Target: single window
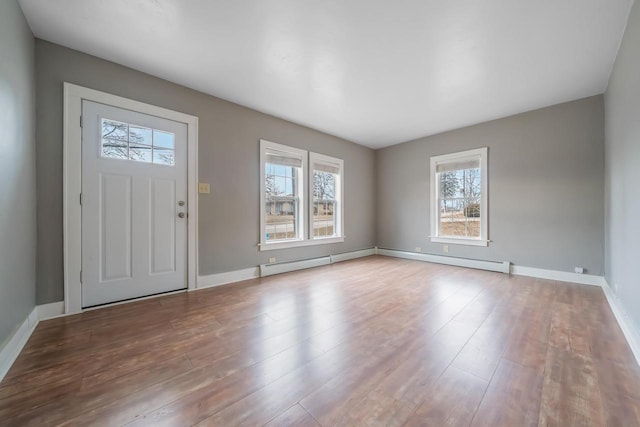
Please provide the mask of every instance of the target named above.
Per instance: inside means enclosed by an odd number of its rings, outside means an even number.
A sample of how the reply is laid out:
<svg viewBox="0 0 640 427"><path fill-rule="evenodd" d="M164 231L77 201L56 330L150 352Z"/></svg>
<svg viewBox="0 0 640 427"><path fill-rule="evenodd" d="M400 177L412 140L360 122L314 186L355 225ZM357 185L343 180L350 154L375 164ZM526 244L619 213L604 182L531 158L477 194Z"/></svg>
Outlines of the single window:
<svg viewBox="0 0 640 427"><path fill-rule="evenodd" d="M473 150L439 156L431 157L431 241L436 242L484 246L488 245L487 216L488 197L487 192L487 147Z"/></svg>
<svg viewBox="0 0 640 427"><path fill-rule="evenodd" d="M261 170L263 178L261 188L262 210L262 236L261 243L266 244L294 242L305 239L304 178L307 161L305 151L266 141L261 141Z"/></svg>
<svg viewBox="0 0 640 427"><path fill-rule="evenodd" d="M101 122L102 127L101 150L101 156L105 158L136 161L171 166L175 165L175 135L172 133L103 118Z"/></svg>
<svg viewBox="0 0 640 427"><path fill-rule="evenodd" d="M312 177L311 182L312 205L310 210L312 214L312 239L322 239L342 237L342 214L343 210L342 193L342 180L343 160L315 153L310 153L310 161Z"/></svg>

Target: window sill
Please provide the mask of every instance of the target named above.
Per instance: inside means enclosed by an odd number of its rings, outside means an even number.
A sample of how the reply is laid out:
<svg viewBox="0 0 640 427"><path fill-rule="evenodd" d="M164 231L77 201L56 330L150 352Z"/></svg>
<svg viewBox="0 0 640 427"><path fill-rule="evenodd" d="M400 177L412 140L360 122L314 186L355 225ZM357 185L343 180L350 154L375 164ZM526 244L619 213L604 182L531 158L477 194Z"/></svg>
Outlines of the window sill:
<svg viewBox="0 0 640 427"><path fill-rule="evenodd" d="M431 242L434 243L442 243L458 245L477 246L484 246L484 247L488 246L489 240L473 239L464 238L448 237L442 237L430 236Z"/></svg>
<svg viewBox="0 0 640 427"><path fill-rule="evenodd" d="M298 247L313 246L324 244L337 243L344 242L345 238L343 237L331 237L329 238L321 238L306 240L301 240L289 241L266 243L261 243L258 245L260 251L265 251Z"/></svg>

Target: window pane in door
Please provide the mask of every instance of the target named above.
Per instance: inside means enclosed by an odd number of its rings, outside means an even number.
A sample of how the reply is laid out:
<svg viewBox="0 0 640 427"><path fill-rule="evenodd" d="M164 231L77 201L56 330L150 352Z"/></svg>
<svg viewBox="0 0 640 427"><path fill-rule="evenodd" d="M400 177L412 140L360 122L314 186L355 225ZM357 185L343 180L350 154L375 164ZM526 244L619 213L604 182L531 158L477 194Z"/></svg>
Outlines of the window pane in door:
<svg viewBox="0 0 640 427"><path fill-rule="evenodd" d="M125 123L115 121L106 119L102 119L102 138L105 138L123 141L128 141L128 125Z"/></svg>
<svg viewBox="0 0 640 427"><path fill-rule="evenodd" d="M175 148L175 135L172 133L165 132L157 130L153 130L153 143L154 147L157 147L173 149Z"/></svg>
<svg viewBox="0 0 640 427"><path fill-rule="evenodd" d="M129 159L142 162L152 162L152 147L150 146L142 145L130 144L129 155Z"/></svg>
<svg viewBox="0 0 640 427"><path fill-rule="evenodd" d="M121 159L125 160L129 158L128 149L128 145L126 141L122 141L115 139L106 139L106 138L102 140L102 151L101 153L102 157L117 159Z"/></svg>
<svg viewBox="0 0 640 427"><path fill-rule="evenodd" d="M175 166L175 135L172 133L137 125L125 123L109 119L102 119L101 157L105 158L136 161L167 166Z"/></svg>
<svg viewBox="0 0 640 427"><path fill-rule="evenodd" d="M153 163L156 164L173 166L175 163L175 159L174 150L158 148L154 147L153 152Z"/></svg>
<svg viewBox="0 0 640 427"><path fill-rule="evenodd" d="M152 135L152 129L130 125L129 128L129 142L132 144L138 144L151 145L153 144Z"/></svg>

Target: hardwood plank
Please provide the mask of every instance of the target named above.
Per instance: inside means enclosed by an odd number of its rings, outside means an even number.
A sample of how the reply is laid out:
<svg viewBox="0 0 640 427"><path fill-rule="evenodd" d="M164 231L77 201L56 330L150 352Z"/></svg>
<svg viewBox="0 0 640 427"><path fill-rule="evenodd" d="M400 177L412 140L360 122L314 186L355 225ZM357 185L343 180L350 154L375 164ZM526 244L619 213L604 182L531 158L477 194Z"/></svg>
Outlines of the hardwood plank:
<svg viewBox="0 0 640 427"><path fill-rule="evenodd" d="M537 367L522 366L507 359L502 359L490 383L486 393L474 417L471 425L492 427L497 426L538 426L538 421L543 379L542 370Z"/></svg>
<svg viewBox="0 0 640 427"><path fill-rule="evenodd" d="M428 392L429 398L416 410L403 426L409 427L426 426L465 426L470 424L477 408L483 398L489 382L450 366Z"/></svg>
<svg viewBox="0 0 640 427"><path fill-rule="evenodd" d="M465 371L487 381L491 379L498 365L508 343L520 314L514 310L495 310L478 329L456 357L452 364L452 366Z"/></svg>
<svg viewBox="0 0 640 427"><path fill-rule="evenodd" d="M549 346L544 376L540 414L538 422L539 426L559 427L568 426L600 426L605 425L605 421L596 369L590 357L562 349Z"/></svg>
<svg viewBox="0 0 640 427"><path fill-rule="evenodd" d="M320 427L320 424L312 417L298 404L296 404L283 413L266 424L265 427Z"/></svg>

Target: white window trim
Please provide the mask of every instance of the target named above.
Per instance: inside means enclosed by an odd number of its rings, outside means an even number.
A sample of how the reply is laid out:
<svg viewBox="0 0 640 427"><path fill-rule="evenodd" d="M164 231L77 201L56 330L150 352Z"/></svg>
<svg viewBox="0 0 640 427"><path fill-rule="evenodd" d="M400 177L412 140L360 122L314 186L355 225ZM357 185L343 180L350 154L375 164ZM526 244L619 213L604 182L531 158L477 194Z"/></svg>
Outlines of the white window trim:
<svg viewBox="0 0 640 427"><path fill-rule="evenodd" d="M309 202L309 235L314 244L327 243L333 243L344 242L344 160L313 152L309 152L309 182L308 186ZM340 171L339 174L335 197L338 203L338 209L336 223L337 235L329 237L314 237L313 222L313 164L338 165Z"/></svg>
<svg viewBox="0 0 640 427"><path fill-rule="evenodd" d="M259 246L261 251L267 250L280 249L302 246L307 244L307 197L306 190L308 187L308 151L280 144L265 140L260 140L260 242ZM270 149L292 154L298 156L302 159L302 170L298 184L298 192L300 196L298 225L298 239L285 240L274 242L267 242L264 231L266 223L266 216L264 210L266 201L265 190L265 169L266 151Z"/></svg>
<svg viewBox="0 0 640 427"><path fill-rule="evenodd" d="M431 230L430 241L434 243L442 243L475 246L488 246L488 212L488 169L487 167L488 147L484 147L476 149L430 157L430 204ZM438 193L438 189L436 175L436 165L440 163L480 157L481 181L481 192L482 196L481 209L481 236L478 238L445 236L438 236L438 205L437 201Z"/></svg>

